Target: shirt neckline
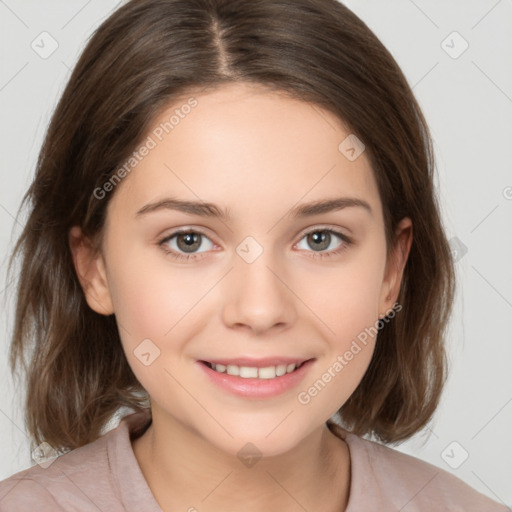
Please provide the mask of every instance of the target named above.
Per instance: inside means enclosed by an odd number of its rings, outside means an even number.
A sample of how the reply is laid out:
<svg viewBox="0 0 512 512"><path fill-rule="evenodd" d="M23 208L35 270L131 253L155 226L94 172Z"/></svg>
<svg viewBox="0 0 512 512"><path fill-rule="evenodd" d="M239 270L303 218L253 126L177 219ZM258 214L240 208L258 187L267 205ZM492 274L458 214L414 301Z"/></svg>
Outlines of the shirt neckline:
<svg viewBox="0 0 512 512"><path fill-rule="evenodd" d="M132 445L132 441L143 435L152 422L151 412L132 412L123 417L115 429L116 435L109 436L107 444L108 457L114 478L114 484L118 491L126 512L139 512L143 510L147 512L163 512L152 492L135 456ZM358 480L356 476L360 470L360 462L356 455L357 437L334 422L328 420L327 425L331 432L347 444L350 460L350 480L348 501L345 510L339 512L357 512L355 501L358 491Z"/></svg>
<svg viewBox="0 0 512 512"><path fill-rule="evenodd" d="M126 512L159 512L163 512L155 498L146 480L133 451L132 441L143 434L151 424L152 420L150 413L142 412L134 412L123 417L115 430L116 434L109 437L107 445L108 457L114 480L114 484Z"/></svg>
<svg viewBox="0 0 512 512"><path fill-rule="evenodd" d="M358 454L358 450L357 450L359 438L354 434L348 431L332 420L330 420L325 423L331 432L346 443L349 453L349 463L350 479L348 499L346 509L342 512L358 512L359 508L356 503L357 497L361 495L360 483L357 475L361 474L362 466L362 461Z"/></svg>

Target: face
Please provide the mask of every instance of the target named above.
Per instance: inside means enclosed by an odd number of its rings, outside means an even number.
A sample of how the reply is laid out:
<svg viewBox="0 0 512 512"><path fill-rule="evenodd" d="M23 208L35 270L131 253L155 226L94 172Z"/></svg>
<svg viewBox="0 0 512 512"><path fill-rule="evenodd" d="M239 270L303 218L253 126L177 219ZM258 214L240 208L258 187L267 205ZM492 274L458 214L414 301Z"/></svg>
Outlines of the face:
<svg viewBox="0 0 512 512"><path fill-rule="evenodd" d="M79 230L73 229L70 240L89 306L101 314L115 314L128 363L151 397L153 412L170 417L210 444L234 455L249 440L266 456L288 451L317 429L346 402L364 375L374 350L375 337L364 335L396 302L404 261L398 249L396 258L387 260L382 207L372 170L364 152L355 160L338 148L350 133L338 118L319 107L267 91L260 86L231 83L212 92L195 95L191 108L183 108L189 97L163 111L146 137L148 152L116 187L109 201L102 251L88 260L86 246L72 243ZM199 361L225 361L239 358L309 361L293 373L271 379L228 376L217 373ZM176 208L176 201L156 209L151 206L167 200L203 203L203 207ZM345 198L337 208L305 209L305 205ZM162 129L177 109L182 113L174 118L172 129ZM408 230L408 219L401 224L400 241ZM255 366L269 366L268 361L255 361Z"/></svg>

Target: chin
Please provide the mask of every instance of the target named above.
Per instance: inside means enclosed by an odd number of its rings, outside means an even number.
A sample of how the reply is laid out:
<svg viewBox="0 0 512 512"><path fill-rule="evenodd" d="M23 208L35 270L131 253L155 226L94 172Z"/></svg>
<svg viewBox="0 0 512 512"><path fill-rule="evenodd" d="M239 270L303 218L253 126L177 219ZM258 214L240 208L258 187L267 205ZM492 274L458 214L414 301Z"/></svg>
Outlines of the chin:
<svg viewBox="0 0 512 512"><path fill-rule="evenodd" d="M278 456L293 450L309 433L304 427L303 422L299 432L293 428L300 420L294 417L294 421L288 420L283 421L284 416L275 421L257 423L253 421L250 426L247 421L238 420L238 422L225 427L229 434L220 433L214 440L211 436L211 431L203 436L206 441L224 452L241 459L254 457L258 458Z"/></svg>

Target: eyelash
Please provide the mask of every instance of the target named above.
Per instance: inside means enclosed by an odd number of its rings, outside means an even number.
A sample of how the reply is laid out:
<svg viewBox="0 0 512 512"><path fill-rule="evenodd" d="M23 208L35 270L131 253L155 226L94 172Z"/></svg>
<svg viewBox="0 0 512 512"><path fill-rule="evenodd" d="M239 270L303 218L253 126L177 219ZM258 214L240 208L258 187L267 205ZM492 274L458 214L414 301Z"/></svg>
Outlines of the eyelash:
<svg viewBox="0 0 512 512"><path fill-rule="evenodd" d="M311 234L319 232L334 234L340 238L344 243L337 249L326 252L305 251L313 253L309 256L314 259L321 258L326 258L336 256L340 254L347 249L353 242L353 240L341 232L328 228L323 228L319 227L304 233L300 239L301 240ZM192 261L203 258L195 254L184 255L173 250L169 250L165 245L167 242L176 236L182 234L198 234L207 238L209 238L206 234L199 230L191 229L181 229L170 234L161 239L157 242L158 244L166 254L179 261Z"/></svg>

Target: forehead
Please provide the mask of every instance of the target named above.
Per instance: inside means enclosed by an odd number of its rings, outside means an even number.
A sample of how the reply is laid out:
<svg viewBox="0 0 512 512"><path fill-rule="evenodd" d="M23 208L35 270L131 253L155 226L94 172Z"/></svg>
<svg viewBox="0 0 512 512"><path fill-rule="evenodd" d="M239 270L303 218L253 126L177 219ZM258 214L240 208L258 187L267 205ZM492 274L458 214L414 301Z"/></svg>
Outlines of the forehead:
<svg viewBox="0 0 512 512"><path fill-rule="evenodd" d="M169 195L186 199L212 202L228 207L233 213L260 216L264 211L276 214L299 203L337 196L357 196L380 208L378 192L371 168L364 152L354 160L350 160L342 150L350 132L338 117L317 105L301 101L254 84L230 83L212 91L191 93L175 101L160 112L138 148L145 146L150 149L138 152L143 155L117 187L108 209L122 209L133 214L146 203Z"/></svg>

